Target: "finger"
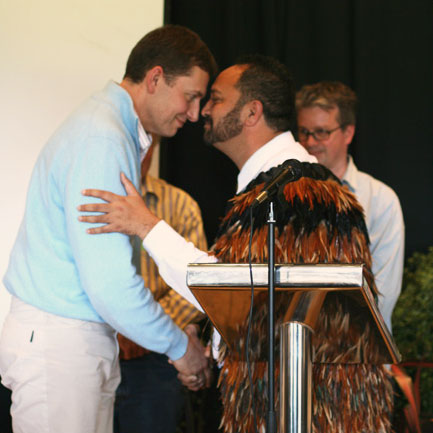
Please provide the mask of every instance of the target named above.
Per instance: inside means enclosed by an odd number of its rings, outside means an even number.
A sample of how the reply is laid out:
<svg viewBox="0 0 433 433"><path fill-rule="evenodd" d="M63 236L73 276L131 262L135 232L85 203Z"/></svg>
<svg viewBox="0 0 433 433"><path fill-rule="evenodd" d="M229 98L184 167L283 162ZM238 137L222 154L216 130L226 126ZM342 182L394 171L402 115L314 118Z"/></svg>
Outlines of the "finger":
<svg viewBox="0 0 433 433"><path fill-rule="evenodd" d="M111 233L116 232L115 228L110 225L105 225L103 226L86 229L86 233L90 234L94 234Z"/></svg>
<svg viewBox="0 0 433 433"><path fill-rule="evenodd" d="M121 181L127 193L127 195L131 195L140 196L140 195L133 184L126 176L123 172L121 172L120 177L121 177Z"/></svg>
<svg viewBox="0 0 433 433"><path fill-rule="evenodd" d="M108 223L110 222L106 214L101 214L103 215L80 215L77 219L81 222L94 223Z"/></svg>
<svg viewBox="0 0 433 433"><path fill-rule="evenodd" d="M182 383L186 382L191 383L197 383L198 381L198 377L197 375L193 375L182 373L178 373L177 377Z"/></svg>
<svg viewBox="0 0 433 433"><path fill-rule="evenodd" d="M94 198L99 198L107 202L111 202L119 196L109 191L102 190L96 189L85 189L81 191L82 195L87 196L96 197Z"/></svg>
<svg viewBox="0 0 433 433"><path fill-rule="evenodd" d="M78 206L77 208L79 211L90 212L109 212L111 209L110 204L106 203L91 203L87 204L83 204Z"/></svg>
<svg viewBox="0 0 433 433"><path fill-rule="evenodd" d="M197 390L200 385L200 382L196 375L187 375L179 373L177 377L183 385L189 387L187 388L193 387L197 387Z"/></svg>

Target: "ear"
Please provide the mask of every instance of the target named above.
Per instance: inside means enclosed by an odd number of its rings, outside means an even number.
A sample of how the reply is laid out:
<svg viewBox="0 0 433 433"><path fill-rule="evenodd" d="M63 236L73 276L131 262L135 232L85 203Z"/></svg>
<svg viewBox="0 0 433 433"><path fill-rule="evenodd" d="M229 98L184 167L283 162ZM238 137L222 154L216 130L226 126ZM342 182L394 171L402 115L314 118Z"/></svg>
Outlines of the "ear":
<svg viewBox="0 0 433 433"><path fill-rule="evenodd" d="M345 144L349 145L352 141L355 133L355 125L347 125L343 131L343 133L345 140Z"/></svg>
<svg viewBox="0 0 433 433"><path fill-rule="evenodd" d="M254 100L249 102L243 107L242 112L244 124L251 127L256 125L262 117L263 113L263 106L261 102L257 100Z"/></svg>
<svg viewBox="0 0 433 433"><path fill-rule="evenodd" d="M148 93L155 93L157 87L162 80L164 75L162 66L156 66L152 68L146 73L144 80Z"/></svg>

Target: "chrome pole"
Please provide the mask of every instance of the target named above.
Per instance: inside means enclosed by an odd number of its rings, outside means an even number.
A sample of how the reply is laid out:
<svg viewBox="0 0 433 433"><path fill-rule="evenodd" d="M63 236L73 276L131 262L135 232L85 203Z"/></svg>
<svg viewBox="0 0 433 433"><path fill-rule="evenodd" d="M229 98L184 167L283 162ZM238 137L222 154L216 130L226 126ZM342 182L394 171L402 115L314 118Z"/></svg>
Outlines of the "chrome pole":
<svg viewBox="0 0 433 433"><path fill-rule="evenodd" d="M308 326L299 322L289 322L281 324L280 330L280 406L280 433L311 433L312 415L312 338L313 330Z"/></svg>
<svg viewBox="0 0 433 433"><path fill-rule="evenodd" d="M276 416L274 398L275 370L274 352L275 342L275 268L274 258L275 254L275 230L274 205L272 201L269 204L269 211L267 223L268 225L268 276L269 280L268 289L268 371L268 410L266 420L266 433L276 433L277 429Z"/></svg>

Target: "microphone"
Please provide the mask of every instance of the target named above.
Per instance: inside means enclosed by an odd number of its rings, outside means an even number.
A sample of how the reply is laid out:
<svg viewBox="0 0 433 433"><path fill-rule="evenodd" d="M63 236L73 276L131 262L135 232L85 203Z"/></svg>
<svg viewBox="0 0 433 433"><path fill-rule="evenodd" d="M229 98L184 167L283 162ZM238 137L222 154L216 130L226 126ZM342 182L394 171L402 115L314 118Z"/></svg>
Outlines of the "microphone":
<svg viewBox="0 0 433 433"><path fill-rule="evenodd" d="M269 181L265 185L263 189L257 196L252 203L252 207L254 208L260 204L274 195L278 190L281 186L299 179L302 175L301 163L298 160L292 159L286 162L283 166L281 170Z"/></svg>

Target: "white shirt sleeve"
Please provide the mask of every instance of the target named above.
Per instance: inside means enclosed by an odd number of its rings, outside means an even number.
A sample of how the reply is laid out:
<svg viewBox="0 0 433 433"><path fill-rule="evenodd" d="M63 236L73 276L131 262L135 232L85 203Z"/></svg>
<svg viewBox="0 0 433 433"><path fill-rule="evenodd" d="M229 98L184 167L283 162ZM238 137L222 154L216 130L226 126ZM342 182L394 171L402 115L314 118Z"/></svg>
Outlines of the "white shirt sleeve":
<svg viewBox="0 0 433 433"><path fill-rule="evenodd" d="M159 273L166 283L178 293L191 303L198 309L203 312L202 308L186 284L187 270L188 263L214 263L218 260L206 252L196 248L192 242L188 242L165 222L166 221L160 220L147 235L143 241L143 246L158 266Z"/></svg>
<svg viewBox="0 0 433 433"><path fill-rule="evenodd" d="M378 305L387 326L392 332L392 313L401 291L402 279L404 264L404 235L405 231L403 217L399 201L396 195L390 190L387 195L382 193L382 202L377 204L376 209L381 210L376 213L372 209L372 216L369 231L371 244L370 246L372 258L372 270L379 293Z"/></svg>
<svg viewBox="0 0 433 433"><path fill-rule="evenodd" d="M370 248L372 259L372 270L379 293L378 300L378 307L389 330L392 331L392 324L391 320L393 310L401 291L402 279L404 264L404 242L405 232L403 216L398 197L393 190L382 182L365 173L357 171L357 188L355 192L359 201L363 206L366 216L366 220L370 241Z"/></svg>

